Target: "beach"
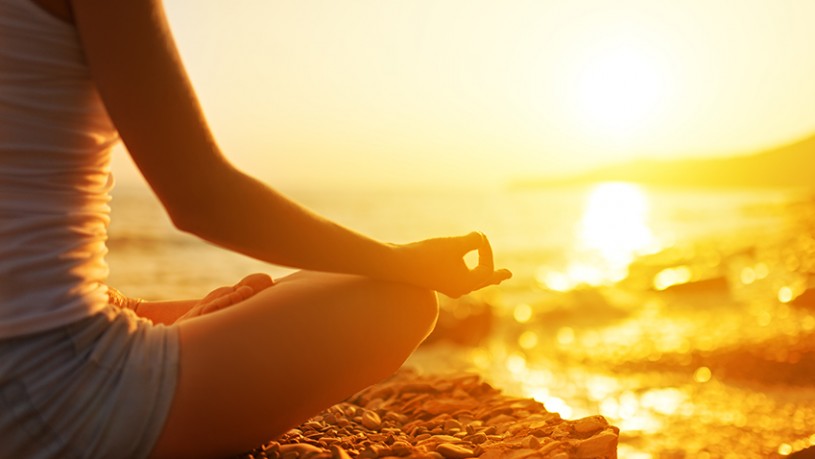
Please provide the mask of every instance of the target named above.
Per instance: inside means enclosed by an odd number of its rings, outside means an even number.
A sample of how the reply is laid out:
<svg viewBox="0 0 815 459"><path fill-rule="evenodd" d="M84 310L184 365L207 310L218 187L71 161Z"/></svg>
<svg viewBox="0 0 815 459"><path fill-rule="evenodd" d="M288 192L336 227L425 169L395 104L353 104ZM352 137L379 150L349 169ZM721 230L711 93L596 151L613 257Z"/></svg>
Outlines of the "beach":
<svg viewBox="0 0 815 459"><path fill-rule="evenodd" d="M809 193L798 190L650 190L625 183L559 190L500 190L487 193L437 192L384 193L314 190L291 191L294 198L346 225L386 241L400 242L479 229L488 234L496 251L496 265L514 270L512 281L457 300L442 298L438 331L407 361L398 381L429 378L441 385L473 375L510 400L535 402L533 412L572 425L582 419L603 419L615 434L616 454L626 458L749 458L784 457L815 445L815 303L812 279L815 274L815 205ZM154 299L197 296L256 270L279 276L290 272L225 252L176 232L144 189L115 190L110 247L111 284L127 294ZM524 434L491 439L508 458L547 446L553 437ZM404 433L406 437L365 455L419 455L437 452L434 448L415 449L418 435ZM283 446L309 437L300 429L267 445L268 453L283 457L295 448ZM576 458L579 437L565 436L564 450L551 452ZM409 417L397 429L412 421L431 421L379 406L380 421L389 411ZM370 410L361 398L347 401L354 409ZM374 445L381 431L360 431ZM476 455L476 443L456 446ZM325 413L311 427L326 428ZM409 447L393 451L395 442L404 440ZM329 448L308 454L341 454ZM347 447L361 457L366 448ZM442 451L455 455L453 446Z"/></svg>
<svg viewBox="0 0 815 459"><path fill-rule="evenodd" d="M402 370L394 376L354 395L346 401L328 409L280 437L240 457L244 459L266 458L277 459L330 459L396 457L436 459L463 459L473 457L489 459L512 458L585 458L615 459L619 430L600 416L592 416L572 421L564 420L556 413L547 412L541 403L532 399L507 396L481 380L478 375L462 374L454 376L423 375L409 370Z"/></svg>

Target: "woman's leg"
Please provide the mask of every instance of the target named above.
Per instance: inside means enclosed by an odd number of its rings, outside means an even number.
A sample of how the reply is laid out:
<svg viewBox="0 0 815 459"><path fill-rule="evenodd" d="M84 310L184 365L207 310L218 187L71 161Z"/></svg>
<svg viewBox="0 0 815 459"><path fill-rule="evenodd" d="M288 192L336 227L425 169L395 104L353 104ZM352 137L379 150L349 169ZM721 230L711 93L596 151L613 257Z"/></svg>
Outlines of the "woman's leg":
<svg viewBox="0 0 815 459"><path fill-rule="evenodd" d="M250 449L300 423L321 410L382 379L395 371L433 328L437 314L437 303L433 292L402 284L376 281L359 276L306 272L300 272L277 281L275 285L234 306L178 324L181 342L180 371L175 397L162 434L153 452L153 457L222 457Z"/></svg>

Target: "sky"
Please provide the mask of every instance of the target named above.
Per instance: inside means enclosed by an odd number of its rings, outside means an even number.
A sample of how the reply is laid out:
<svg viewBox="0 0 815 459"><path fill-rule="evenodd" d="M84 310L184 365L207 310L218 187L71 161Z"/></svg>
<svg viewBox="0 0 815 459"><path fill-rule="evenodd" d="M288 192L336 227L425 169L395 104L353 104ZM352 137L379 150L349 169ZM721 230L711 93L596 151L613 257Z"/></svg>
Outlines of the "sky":
<svg viewBox="0 0 815 459"><path fill-rule="evenodd" d="M459 0L362 1L164 0L173 33L210 124L225 154L238 166L279 187L496 186L518 179L575 173L601 165L636 158L678 158L744 154L797 140L815 131L815 2L803 0L724 1L544 0L513 1ZM125 181L134 180L133 167L119 157L113 172Z"/></svg>

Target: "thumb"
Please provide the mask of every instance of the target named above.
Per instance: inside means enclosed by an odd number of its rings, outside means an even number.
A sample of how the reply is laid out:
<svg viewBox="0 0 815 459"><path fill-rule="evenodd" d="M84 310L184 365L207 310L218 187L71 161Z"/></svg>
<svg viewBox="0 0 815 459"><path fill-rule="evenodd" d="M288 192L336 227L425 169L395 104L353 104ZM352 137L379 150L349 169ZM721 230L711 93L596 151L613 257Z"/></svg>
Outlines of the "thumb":
<svg viewBox="0 0 815 459"><path fill-rule="evenodd" d="M504 269L500 269L490 273L484 273L484 278L478 285L475 289L476 290L492 285L497 285L506 280L510 279L512 275L511 271Z"/></svg>

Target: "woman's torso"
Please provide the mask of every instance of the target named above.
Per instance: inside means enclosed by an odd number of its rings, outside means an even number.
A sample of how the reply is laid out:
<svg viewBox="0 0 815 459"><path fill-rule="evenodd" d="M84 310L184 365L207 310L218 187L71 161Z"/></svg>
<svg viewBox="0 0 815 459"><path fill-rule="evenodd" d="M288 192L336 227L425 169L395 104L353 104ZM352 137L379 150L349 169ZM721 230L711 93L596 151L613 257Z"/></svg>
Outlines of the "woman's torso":
<svg viewBox="0 0 815 459"><path fill-rule="evenodd" d="M50 4L48 13L30 0L0 0L0 338L25 334L60 326L90 315L103 307L107 300L105 282L108 270L104 260L106 233L109 220L108 193L112 185L109 168L111 147L118 141L118 135L106 113L92 80L76 30L72 25L54 16L60 10Z"/></svg>

